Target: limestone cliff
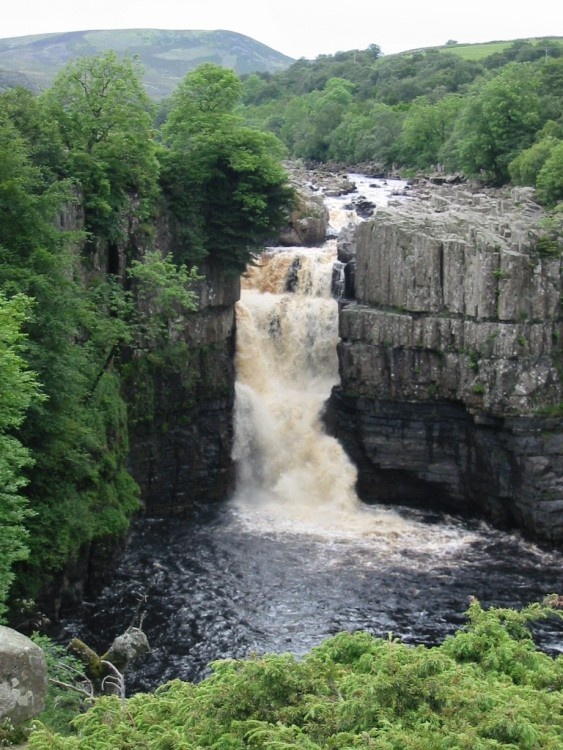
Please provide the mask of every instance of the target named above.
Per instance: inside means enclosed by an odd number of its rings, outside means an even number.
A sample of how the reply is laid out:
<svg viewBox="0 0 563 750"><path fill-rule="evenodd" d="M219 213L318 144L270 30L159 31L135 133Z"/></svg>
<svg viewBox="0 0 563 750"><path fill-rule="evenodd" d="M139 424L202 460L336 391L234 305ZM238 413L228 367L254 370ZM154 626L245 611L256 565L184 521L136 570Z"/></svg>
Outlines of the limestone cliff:
<svg viewBox="0 0 563 750"><path fill-rule="evenodd" d="M527 189L473 193L465 189L437 188L419 199L379 210L374 220L359 225L355 236L356 258L351 261L350 236L343 244L355 293L355 302L341 305L339 351L341 383L331 397L328 421L359 467L358 493L368 501L435 503L459 511L484 514L498 523L517 525L536 538L563 542L563 433L561 421L562 378L561 254L541 254L538 243L544 216Z"/></svg>

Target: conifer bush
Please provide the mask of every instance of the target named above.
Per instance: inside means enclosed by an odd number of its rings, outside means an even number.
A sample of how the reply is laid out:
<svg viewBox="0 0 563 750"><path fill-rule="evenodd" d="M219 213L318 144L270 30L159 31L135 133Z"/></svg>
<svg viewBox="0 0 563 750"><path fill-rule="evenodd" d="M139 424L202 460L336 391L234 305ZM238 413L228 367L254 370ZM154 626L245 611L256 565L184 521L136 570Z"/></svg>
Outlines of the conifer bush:
<svg viewBox="0 0 563 750"><path fill-rule="evenodd" d="M468 607L468 625L437 647L409 647L391 636L383 640L363 632L337 634L301 658L286 654L255 656L245 660L224 660L213 663L212 675L197 685L174 679L151 694L137 694L128 699L124 708L117 697L101 697L89 711L73 720L74 735L64 737L39 724L31 736L29 750L123 750L134 747L149 750L191 750L199 747L220 750L300 750L369 748L373 750L556 750L563 748L563 656L553 657L536 650L528 625L540 618L563 616L557 609L557 596L519 611L504 609L484 610L476 600Z"/></svg>

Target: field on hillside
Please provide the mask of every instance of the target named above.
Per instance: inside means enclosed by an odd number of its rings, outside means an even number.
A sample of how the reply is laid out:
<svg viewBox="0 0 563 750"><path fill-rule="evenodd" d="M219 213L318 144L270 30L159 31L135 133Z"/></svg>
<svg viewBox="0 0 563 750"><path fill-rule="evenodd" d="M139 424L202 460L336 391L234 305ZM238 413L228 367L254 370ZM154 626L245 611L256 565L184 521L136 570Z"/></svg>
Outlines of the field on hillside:
<svg viewBox="0 0 563 750"><path fill-rule="evenodd" d="M501 53L513 45L514 40L509 41L496 41L480 44L464 44L448 45L438 48L440 52L446 52L456 54L468 61L480 61L496 53ZM545 41L560 41L562 37L550 37L539 39L531 38L523 41L534 43Z"/></svg>

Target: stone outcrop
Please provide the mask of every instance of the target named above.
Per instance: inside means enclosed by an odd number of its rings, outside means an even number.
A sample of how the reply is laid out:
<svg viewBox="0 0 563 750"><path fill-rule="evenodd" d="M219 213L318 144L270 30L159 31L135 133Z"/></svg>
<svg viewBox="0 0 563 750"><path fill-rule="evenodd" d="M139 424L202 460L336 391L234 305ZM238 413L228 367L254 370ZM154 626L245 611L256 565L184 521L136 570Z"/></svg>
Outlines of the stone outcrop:
<svg viewBox="0 0 563 750"><path fill-rule="evenodd" d="M48 678L45 658L42 650L27 637L10 628L0 625L0 721L8 719L15 725L34 717L44 709Z"/></svg>
<svg viewBox="0 0 563 750"><path fill-rule="evenodd" d="M279 244L286 247L297 246L303 246L310 247L320 245L325 241L328 227L328 212L321 194L315 192L312 187L301 187L297 189L295 205L289 217L288 226L280 233Z"/></svg>
<svg viewBox="0 0 563 750"><path fill-rule="evenodd" d="M235 320L234 304L240 297L240 282L238 276L226 276L212 267L202 267L203 281L198 284L199 310L185 318L178 347L132 358L127 387L130 393L130 466L134 477L140 486L142 498L148 514L183 514L191 512L195 505L225 498L234 484L234 469L231 457L233 434Z"/></svg>
<svg viewBox="0 0 563 750"><path fill-rule="evenodd" d="M466 189L435 188L417 200L379 210L374 220L359 225L354 239L347 235L341 243L341 256L356 272L347 274L349 296L355 295L354 303L341 305L339 352L342 385L334 391L328 411L328 421L359 467L359 494L368 501L435 503L463 512L481 513L500 523L517 525L534 537L560 543L563 539L563 435L561 420L562 380L561 256L543 254L537 249L543 215L528 189L474 193Z"/></svg>

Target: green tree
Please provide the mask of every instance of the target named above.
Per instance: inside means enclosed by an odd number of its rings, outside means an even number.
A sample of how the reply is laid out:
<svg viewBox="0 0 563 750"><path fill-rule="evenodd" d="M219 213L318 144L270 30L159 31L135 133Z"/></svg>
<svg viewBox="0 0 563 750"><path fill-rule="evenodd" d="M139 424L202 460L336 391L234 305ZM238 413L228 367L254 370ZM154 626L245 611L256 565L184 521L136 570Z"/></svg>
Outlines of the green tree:
<svg viewBox="0 0 563 750"><path fill-rule="evenodd" d="M442 161L443 150L452 131L462 104L462 98L455 93L444 97L436 102L432 102L426 97L417 98L411 105L404 121L400 141L401 156L404 164L422 169L437 165Z"/></svg>
<svg viewBox="0 0 563 750"><path fill-rule="evenodd" d="M513 183L520 185L536 186L538 175L544 165L551 155L554 149L561 141L555 137L548 136L535 143L527 149L521 152L509 165L508 169Z"/></svg>
<svg viewBox="0 0 563 750"><path fill-rule="evenodd" d="M24 140L30 160L36 168L40 169L45 180L55 181L63 168L65 157L65 149L58 123L53 117L46 106L43 98L24 88L16 87L7 90L0 95L0 108L5 118L13 124L18 132L18 136Z"/></svg>
<svg viewBox="0 0 563 750"><path fill-rule="evenodd" d="M234 71L209 63L204 63L184 78L173 93L171 99L171 107L164 130L169 141L176 141L184 139L186 135L195 133L201 128L212 129L214 119L230 116L241 99L243 88L240 80Z"/></svg>
<svg viewBox="0 0 563 750"><path fill-rule="evenodd" d="M399 154L398 149L400 136L405 113L388 105L382 104L375 104L370 107L363 107L359 113L356 108L350 110L333 133L330 140L329 157L349 163L355 163L363 161L375 161L383 167L391 168L393 163L397 161Z"/></svg>
<svg viewBox="0 0 563 750"><path fill-rule="evenodd" d="M82 58L70 64L57 76L52 87L44 95L47 107L52 117L58 122L63 142L68 153L64 174L77 180L82 190L87 230L103 237L114 239L121 235L122 210L126 204L133 213L133 207L129 199L132 194L137 195L137 212L142 216L147 216L147 206L154 194L158 170L153 132L153 108L142 86L138 64L130 60L119 60L112 51L102 57Z"/></svg>
<svg viewBox="0 0 563 750"><path fill-rule="evenodd" d="M354 87L352 83L344 79L338 78L330 78L321 94L316 96L311 109L310 118L311 131L307 145L307 154L302 154L314 160L325 161L328 155L331 137L334 131L339 125L345 116L353 101L352 91Z"/></svg>
<svg viewBox="0 0 563 750"><path fill-rule="evenodd" d="M530 64L520 64L512 63L504 68L495 76L476 85L461 112L453 135L459 166L470 174L484 174L498 184L506 183L509 178L508 165L520 152L532 144L536 133L543 123L542 100L538 93L539 85L538 69Z"/></svg>
<svg viewBox="0 0 563 750"><path fill-rule="evenodd" d="M30 514L27 501L19 492L28 481L24 471L33 462L29 452L17 437L17 431L25 419L26 413L33 399L40 400L42 396L35 376L28 368L24 356L26 338L22 329L29 316L31 300L23 295L17 295L9 299L0 291L0 623L5 615L8 592L14 578L13 565L18 561L24 560L28 555L26 520Z"/></svg>
<svg viewBox="0 0 563 750"><path fill-rule="evenodd" d="M240 82L234 73L207 63L187 76L172 99L169 117L162 130L167 151L162 154L162 183L165 194L177 220L177 236L180 247L178 262L198 263L208 256L225 268L240 273L265 241L273 237L284 221L293 195L280 162L285 150L276 137L244 126L240 117L232 112L241 95Z"/></svg>
<svg viewBox="0 0 563 750"><path fill-rule="evenodd" d="M561 140L551 151L547 159L537 175L537 190L539 199L546 204L554 204L558 201L563 201L563 143Z"/></svg>

